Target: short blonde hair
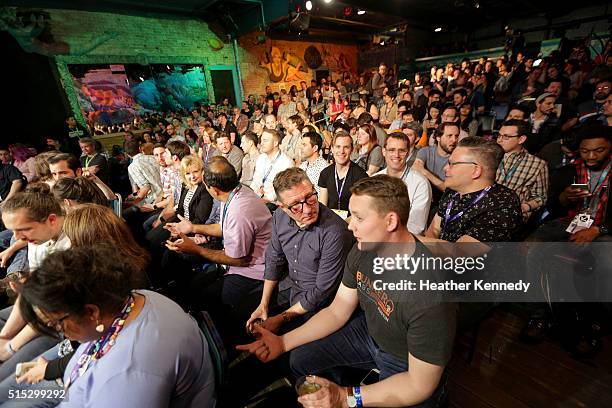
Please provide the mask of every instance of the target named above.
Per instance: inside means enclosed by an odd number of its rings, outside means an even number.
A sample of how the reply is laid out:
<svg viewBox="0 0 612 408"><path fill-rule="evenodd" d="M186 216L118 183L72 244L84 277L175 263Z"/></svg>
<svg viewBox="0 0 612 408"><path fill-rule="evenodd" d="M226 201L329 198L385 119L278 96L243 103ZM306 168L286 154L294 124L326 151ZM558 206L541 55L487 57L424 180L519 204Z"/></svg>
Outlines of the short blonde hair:
<svg viewBox="0 0 612 408"><path fill-rule="evenodd" d="M185 175L188 169L193 168L197 170L204 170L204 164L202 160L196 155L189 155L184 157L181 161L180 170L180 174L182 182L186 185L189 185L188 181L186 180Z"/></svg>

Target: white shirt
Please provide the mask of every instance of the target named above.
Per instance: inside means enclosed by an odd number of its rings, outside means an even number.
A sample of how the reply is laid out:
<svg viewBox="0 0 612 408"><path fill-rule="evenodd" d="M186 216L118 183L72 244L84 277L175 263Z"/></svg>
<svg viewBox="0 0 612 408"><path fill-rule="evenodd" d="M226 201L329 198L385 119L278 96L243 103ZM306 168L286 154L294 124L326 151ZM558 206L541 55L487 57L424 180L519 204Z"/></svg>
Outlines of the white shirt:
<svg viewBox="0 0 612 408"><path fill-rule="evenodd" d="M410 169L401 180L407 185L410 202L410 206L409 219L407 225L408 230L412 233L421 236L427 227L427 223L432 196L431 186L428 180L423 176L414 170ZM387 174L388 169L385 168L374 175Z"/></svg>
<svg viewBox="0 0 612 408"><path fill-rule="evenodd" d="M277 174L286 169L294 166L294 162L286 155L279 150L271 160L267 154L260 154L256 161L255 170L251 184L251 187L257 194L260 187L263 185L264 191L264 198L270 201L276 201L276 195L273 186L273 180Z"/></svg>
<svg viewBox="0 0 612 408"><path fill-rule="evenodd" d="M311 163L310 164L307 160L302 162L299 167L307 173L308 177L315 188L317 194L320 194L320 188L318 185L320 174L322 170L329 166L329 163L320 156Z"/></svg>
<svg viewBox="0 0 612 408"><path fill-rule="evenodd" d="M57 250L65 250L71 247L70 239L62 232L57 240L50 240L38 245L36 244L28 243L28 262L29 270L32 271L39 267L47 256L51 253Z"/></svg>

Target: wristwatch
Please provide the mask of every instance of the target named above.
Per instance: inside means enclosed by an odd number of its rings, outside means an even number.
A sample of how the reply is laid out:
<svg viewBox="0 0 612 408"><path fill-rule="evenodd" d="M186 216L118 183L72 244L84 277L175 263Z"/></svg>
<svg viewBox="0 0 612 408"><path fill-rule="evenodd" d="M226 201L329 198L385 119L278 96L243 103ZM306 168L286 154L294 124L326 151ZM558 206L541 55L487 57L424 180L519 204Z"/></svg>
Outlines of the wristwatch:
<svg viewBox="0 0 612 408"><path fill-rule="evenodd" d="M357 401L354 395L354 391L353 387L347 387L347 404L349 408L353 408L357 407Z"/></svg>

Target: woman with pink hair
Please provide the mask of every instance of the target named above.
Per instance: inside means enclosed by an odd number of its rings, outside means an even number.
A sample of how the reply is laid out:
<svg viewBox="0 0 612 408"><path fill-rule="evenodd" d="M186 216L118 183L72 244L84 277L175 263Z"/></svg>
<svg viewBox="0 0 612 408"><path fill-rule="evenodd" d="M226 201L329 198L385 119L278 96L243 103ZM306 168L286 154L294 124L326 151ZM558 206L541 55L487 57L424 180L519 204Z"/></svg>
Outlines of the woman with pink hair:
<svg viewBox="0 0 612 408"><path fill-rule="evenodd" d="M29 148L22 144L14 144L9 146L9 150L13 158L13 165L19 169L26 178L27 178L28 182L35 181L37 177L35 169L35 153Z"/></svg>

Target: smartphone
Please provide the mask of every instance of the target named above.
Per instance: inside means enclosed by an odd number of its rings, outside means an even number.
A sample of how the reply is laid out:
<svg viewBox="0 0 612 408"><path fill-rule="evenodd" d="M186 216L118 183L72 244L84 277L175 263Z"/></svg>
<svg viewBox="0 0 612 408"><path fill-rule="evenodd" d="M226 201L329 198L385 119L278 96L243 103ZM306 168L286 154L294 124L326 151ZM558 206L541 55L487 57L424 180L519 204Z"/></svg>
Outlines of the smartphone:
<svg viewBox="0 0 612 408"><path fill-rule="evenodd" d="M27 373L30 369L36 366L38 364L35 362L25 362L21 363L16 364L16 371L15 373L16 377L20 377Z"/></svg>
<svg viewBox="0 0 612 408"><path fill-rule="evenodd" d="M360 384L363 385L368 385L373 384L379 381L380 370L376 369L371 369L369 373L362 379Z"/></svg>
<svg viewBox="0 0 612 408"><path fill-rule="evenodd" d="M589 191L589 189L588 184L585 184L575 183L571 185L571 187L577 189L581 189L585 191Z"/></svg>

